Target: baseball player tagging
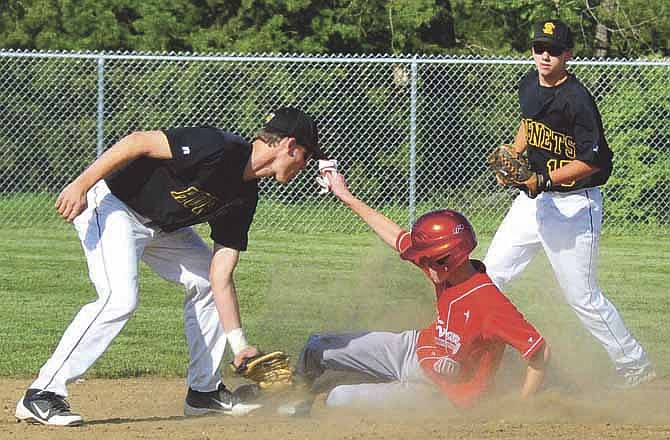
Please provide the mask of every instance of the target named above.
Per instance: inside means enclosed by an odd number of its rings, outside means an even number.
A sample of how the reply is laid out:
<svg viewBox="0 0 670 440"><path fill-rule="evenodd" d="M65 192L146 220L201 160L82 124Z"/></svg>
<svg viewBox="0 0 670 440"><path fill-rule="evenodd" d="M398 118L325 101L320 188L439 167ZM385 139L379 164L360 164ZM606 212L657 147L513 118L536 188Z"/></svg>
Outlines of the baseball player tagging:
<svg viewBox="0 0 670 440"><path fill-rule="evenodd" d="M236 366L259 351L247 342L243 332L233 275L241 252L247 249L248 235L258 200L258 178L273 177L280 183L288 183L303 169L311 156L321 159L316 124L308 115L295 108L282 108L273 113L251 143L238 136L213 127L176 128L160 131L136 132L125 137L111 147L61 193L56 204L59 213L68 221L73 220L87 260L90 277L98 293L98 299L82 307L65 332L54 352L16 407L17 419L50 425L69 426L81 424L84 418L71 411L66 399L68 383L83 375L106 350L137 308L139 299L138 266L142 260L162 278L184 286L184 328L190 356L184 414L191 415L212 413L242 415L256 409L259 405L246 403L238 393L228 390L222 382L219 367L227 342L231 345ZM209 222L214 248L210 249L190 226Z"/></svg>

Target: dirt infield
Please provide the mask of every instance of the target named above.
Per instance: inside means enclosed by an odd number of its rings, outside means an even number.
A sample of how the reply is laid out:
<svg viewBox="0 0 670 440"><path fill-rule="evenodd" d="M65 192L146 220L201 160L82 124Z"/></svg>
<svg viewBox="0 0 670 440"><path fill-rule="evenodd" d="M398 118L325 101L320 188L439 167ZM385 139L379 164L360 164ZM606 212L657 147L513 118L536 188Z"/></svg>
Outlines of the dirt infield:
<svg viewBox="0 0 670 440"><path fill-rule="evenodd" d="M250 440L307 439L452 439L497 438L586 439L615 438L670 439L670 381L667 377L634 390L622 391L605 391L579 398L573 393L550 388L531 402L521 403L510 397L500 397L467 414L458 414L437 403L410 411L361 412L328 408L318 401L309 417L292 418L280 416L269 406L243 418L223 417L203 417L187 418L182 415L185 382L179 379L158 379L90 380L70 386L70 403L86 417L86 425L74 428L56 428L16 423L14 416L15 401L23 392L29 381L4 379L0 395L2 410L0 421L0 438L61 439L156 439L160 438Z"/></svg>

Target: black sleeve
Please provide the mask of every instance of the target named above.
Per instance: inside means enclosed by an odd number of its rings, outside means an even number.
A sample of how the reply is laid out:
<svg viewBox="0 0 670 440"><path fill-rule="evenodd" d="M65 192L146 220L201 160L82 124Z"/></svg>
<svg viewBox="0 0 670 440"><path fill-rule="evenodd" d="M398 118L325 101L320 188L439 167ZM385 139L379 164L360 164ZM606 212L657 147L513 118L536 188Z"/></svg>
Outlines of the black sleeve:
<svg viewBox="0 0 670 440"><path fill-rule="evenodd" d="M210 127L186 127L182 128L175 128L163 130L168 140L172 154L171 168L177 171L186 170L213 160L223 153L224 135L220 130Z"/></svg>
<svg viewBox="0 0 670 440"><path fill-rule="evenodd" d="M599 159L598 155L600 150L598 143L602 136L597 110L594 102L584 97L580 97L573 100L574 110L574 136L576 151L575 159L591 164L599 164Z"/></svg>
<svg viewBox="0 0 670 440"><path fill-rule="evenodd" d="M247 199L240 204L232 206L220 215L209 221L211 232L210 236L213 241L220 245L241 251L246 251L248 243L248 234L255 212L257 204L257 194Z"/></svg>

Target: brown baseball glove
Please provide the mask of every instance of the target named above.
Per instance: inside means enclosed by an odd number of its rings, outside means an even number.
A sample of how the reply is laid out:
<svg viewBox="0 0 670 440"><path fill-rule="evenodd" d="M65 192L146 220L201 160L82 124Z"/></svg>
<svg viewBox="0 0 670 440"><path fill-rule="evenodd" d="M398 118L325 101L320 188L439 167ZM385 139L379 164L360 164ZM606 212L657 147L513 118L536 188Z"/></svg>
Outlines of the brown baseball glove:
<svg viewBox="0 0 670 440"><path fill-rule="evenodd" d="M231 364L231 368L238 374L257 383L260 388L265 389L273 389L282 388L292 384L292 369L291 369L288 356L281 351L276 351L269 353L260 353L253 357L244 359L239 366Z"/></svg>
<svg viewBox="0 0 670 440"><path fill-rule="evenodd" d="M500 185L518 188L526 192L529 197L534 198L541 192L552 187L548 174L535 173L531 168L526 156L517 153L513 146L508 144L503 144L492 151L487 160L489 167L494 171L497 181Z"/></svg>

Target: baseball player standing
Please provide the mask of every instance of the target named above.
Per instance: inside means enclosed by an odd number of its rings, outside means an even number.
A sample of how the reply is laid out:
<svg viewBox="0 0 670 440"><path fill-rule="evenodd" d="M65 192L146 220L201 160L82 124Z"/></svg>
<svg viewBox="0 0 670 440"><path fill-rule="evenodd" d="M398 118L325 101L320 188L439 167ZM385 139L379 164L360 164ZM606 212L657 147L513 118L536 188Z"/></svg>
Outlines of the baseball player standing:
<svg viewBox="0 0 670 440"><path fill-rule="evenodd" d="M460 213L446 209L428 213L419 218L409 232L352 195L340 173L332 172L327 174L331 190L341 201L358 215L389 245L397 251L402 259L412 262L423 271L435 286L437 315L435 321L420 331L412 330L399 333L374 332L311 335L303 349L296 366L296 374L310 383L327 370L355 371L369 375L379 383L340 385L330 391L326 403L331 406L349 405L379 407L398 401L411 407L422 398L424 387L437 388L457 407L468 408L485 396L497 371L506 345L514 347L528 363L520 395L525 398L534 394L543 382L550 351L544 339L492 282L481 262L468 258L476 246L475 232L467 219Z"/></svg>
<svg viewBox="0 0 670 440"><path fill-rule="evenodd" d="M141 259L164 279L185 286L184 325L190 358L187 381L188 387L184 410L186 415L197 415L211 412L240 415L259 407L242 402L241 396L228 390L221 381L219 367L227 341L231 344L236 366L244 359L258 354L258 350L247 342L242 327L233 275L241 252L247 249L248 235L258 200L258 179L271 176L282 184L290 182L306 165L310 157L323 158L318 142L317 126L310 116L295 108L282 108L272 114L251 144L239 136L211 127L181 128L133 133L119 140L61 192L54 206L67 221L73 221L87 259L90 277L98 293L98 299L82 307L65 332L51 357L41 369L37 378L16 405L17 419L49 425L69 426L82 424L83 418L69 409L66 385L84 374L105 351L124 326L138 305L138 266ZM214 246L212 251L190 226L205 222L209 223Z"/></svg>
<svg viewBox="0 0 670 440"><path fill-rule="evenodd" d="M492 279L500 289L521 273L538 250L544 249L567 301L583 324L604 347L612 360L624 386L634 386L655 379L655 372L643 348L627 329L617 310L598 287L597 264L602 215L602 198L599 186L606 182L612 171L612 153L606 141L600 114L592 96L576 77L567 71L566 63L571 57L573 39L570 29L560 20L546 20L535 24L532 52L535 66L520 82L519 95L522 118L513 146L518 154L526 152L531 168L535 173L526 183L525 191L519 194L493 238L484 261Z"/></svg>

